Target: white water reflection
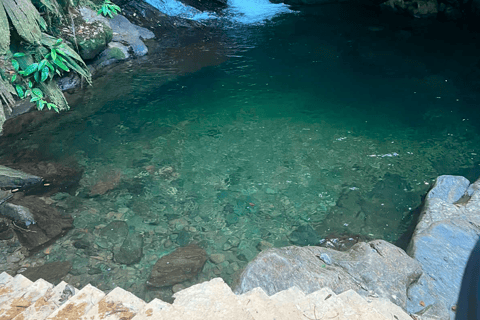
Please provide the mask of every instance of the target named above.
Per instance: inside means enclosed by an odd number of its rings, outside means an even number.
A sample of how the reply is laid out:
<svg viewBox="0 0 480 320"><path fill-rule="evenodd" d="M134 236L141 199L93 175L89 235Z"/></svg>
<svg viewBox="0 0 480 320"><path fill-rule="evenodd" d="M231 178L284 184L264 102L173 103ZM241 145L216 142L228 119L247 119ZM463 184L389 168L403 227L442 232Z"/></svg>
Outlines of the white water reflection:
<svg viewBox="0 0 480 320"><path fill-rule="evenodd" d="M270 19L280 14L294 12L289 9L287 5L283 4L274 4L267 0L228 0L229 7L229 11L232 15L232 20L242 23L247 24L253 24L265 21Z"/></svg>
<svg viewBox="0 0 480 320"><path fill-rule="evenodd" d="M263 22L281 14L293 12L284 4L276 4L272 3L268 0L228 0L228 7L226 10L227 15L225 17L230 20L244 24L254 24ZM219 18L217 14L212 12L204 12L175 0L146 0L146 2L158 9L160 11L170 16L175 16L193 20L206 20Z"/></svg>

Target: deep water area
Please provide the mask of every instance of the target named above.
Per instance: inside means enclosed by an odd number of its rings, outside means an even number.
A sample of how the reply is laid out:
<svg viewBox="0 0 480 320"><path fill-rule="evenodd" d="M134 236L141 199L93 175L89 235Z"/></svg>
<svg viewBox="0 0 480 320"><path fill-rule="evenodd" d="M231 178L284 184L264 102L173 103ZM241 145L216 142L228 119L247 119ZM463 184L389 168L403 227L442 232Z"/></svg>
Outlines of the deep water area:
<svg viewBox="0 0 480 320"><path fill-rule="evenodd" d="M166 300L172 289L151 289L144 285L155 262L178 247L194 242L217 258L207 262L197 277L182 284L186 286L220 276L230 285L243 267L263 249L291 245L319 245L322 239L343 235L385 240L396 243L413 223L413 213L438 175L463 175L472 181L480 176L479 98L480 84L478 36L454 24L425 21L379 12L349 4L333 4L284 12L268 20L249 23L219 19L209 22L214 26L208 39L192 41L181 48L158 48L145 58L114 66L94 81L94 85L71 94L72 109L24 133L3 140L12 140L9 148L3 148L1 156L24 149L36 150L58 161L74 161L84 170L80 185L74 192L53 194L49 202L73 215L75 228L52 245L50 253L39 252L28 259L46 262L60 260L74 261L70 280L80 286L90 283L106 290L121 286L148 300L157 296ZM127 223L117 227L127 234L140 234L143 240L133 245L142 252L140 261L127 266L111 257L120 231L109 233L105 226L118 219Z"/></svg>

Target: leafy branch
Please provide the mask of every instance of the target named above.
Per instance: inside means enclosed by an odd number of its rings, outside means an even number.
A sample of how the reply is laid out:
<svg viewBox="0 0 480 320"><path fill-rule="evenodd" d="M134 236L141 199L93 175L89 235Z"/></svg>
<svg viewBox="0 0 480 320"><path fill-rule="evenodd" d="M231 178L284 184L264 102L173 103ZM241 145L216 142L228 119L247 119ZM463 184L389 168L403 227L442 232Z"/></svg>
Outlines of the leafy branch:
<svg viewBox="0 0 480 320"><path fill-rule="evenodd" d="M121 8L113 3L109 0L105 0L103 4L97 12L97 13L102 15L106 17L108 16L111 18L112 18L118 14L120 11L121 13Z"/></svg>
<svg viewBox="0 0 480 320"><path fill-rule="evenodd" d="M13 67L16 73L12 75L11 80L19 97L23 99L31 95L30 102L36 103L37 109L42 110L46 107L57 112L61 109L57 104L45 101L46 95L38 86L42 86L50 78L50 82L56 74L60 76L65 72L70 72L72 69L84 77L89 82L91 82L89 73L85 66L80 66L79 63L84 65L83 61L77 53L69 47L63 43L63 39L56 39L52 45L52 37L44 34L42 41L49 49L42 46L37 48L40 53L41 58L40 60L29 64L25 63L28 58L26 54L20 52L13 54L11 61ZM21 67L20 59L24 59L23 64L25 68ZM68 108L68 104L64 103L64 108Z"/></svg>

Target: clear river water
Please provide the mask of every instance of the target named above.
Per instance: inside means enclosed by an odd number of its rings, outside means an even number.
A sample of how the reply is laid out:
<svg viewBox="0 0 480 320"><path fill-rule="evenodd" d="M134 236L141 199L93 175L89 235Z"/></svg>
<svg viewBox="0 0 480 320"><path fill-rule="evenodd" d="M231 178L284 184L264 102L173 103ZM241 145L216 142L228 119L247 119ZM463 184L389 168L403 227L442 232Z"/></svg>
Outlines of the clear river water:
<svg viewBox="0 0 480 320"><path fill-rule="evenodd" d="M208 38L191 42L181 48L157 48L145 58L118 65L96 79L94 85L72 95L72 109L15 141L15 148L40 149L59 160L72 158L85 170L79 187L74 194L58 193L49 200L75 217L75 229L52 245L50 253L39 252L29 259L41 261L71 260L74 264L70 279L80 287L89 282L105 290L121 286L148 300L156 296L167 300L172 288L151 289L144 284L156 259L194 241L211 254L218 253L216 261L208 261L198 276L182 285L186 286L219 276L230 284L242 269L261 249L291 245L319 245L325 238L345 235L400 243L415 217L414 212L437 176L445 174L463 175L472 180L479 177L480 151L478 99L480 91L472 70L480 55L474 36L454 25L433 23L377 12L350 4L335 4L297 10L277 5L275 15L258 12L251 14L233 6L226 17L215 17L202 22L213 27ZM112 260L111 248L99 237L99 231L115 219L125 221L131 233L143 234L143 255L141 261L128 267ZM71 244L88 235L91 251L74 248Z"/></svg>

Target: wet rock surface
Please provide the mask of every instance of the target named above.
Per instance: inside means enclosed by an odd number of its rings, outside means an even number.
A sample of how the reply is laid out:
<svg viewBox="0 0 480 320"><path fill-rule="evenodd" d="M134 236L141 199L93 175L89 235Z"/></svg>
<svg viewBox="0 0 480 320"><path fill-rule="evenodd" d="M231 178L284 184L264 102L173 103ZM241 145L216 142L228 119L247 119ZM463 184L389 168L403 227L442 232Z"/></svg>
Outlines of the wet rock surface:
<svg viewBox="0 0 480 320"><path fill-rule="evenodd" d="M205 250L194 244L192 244L185 247L180 247L170 254L159 259L153 267L150 277L147 284L151 286L158 287L170 286L195 277L200 270L201 270L207 259L207 255Z"/></svg>
<svg viewBox="0 0 480 320"><path fill-rule="evenodd" d="M29 174L22 171L17 170L1 165L0 166L0 188L21 188L30 187L37 184L40 184L43 180L41 177L34 175Z"/></svg>

